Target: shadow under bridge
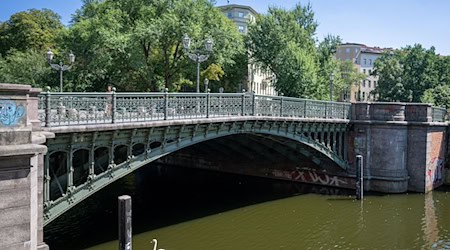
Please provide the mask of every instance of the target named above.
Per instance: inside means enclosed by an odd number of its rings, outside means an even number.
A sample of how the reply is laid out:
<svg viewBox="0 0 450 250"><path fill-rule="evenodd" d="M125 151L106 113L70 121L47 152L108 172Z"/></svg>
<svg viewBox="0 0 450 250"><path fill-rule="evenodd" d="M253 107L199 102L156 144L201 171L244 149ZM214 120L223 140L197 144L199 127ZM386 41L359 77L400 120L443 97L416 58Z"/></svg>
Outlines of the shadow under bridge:
<svg viewBox="0 0 450 250"><path fill-rule="evenodd" d="M209 169L219 171L278 178L270 174L277 170L282 171L303 168L326 168L334 172L346 173L349 169L347 159L347 140L348 122L291 121L261 120L256 119L227 122L184 123L129 129L56 133L56 137L47 141L48 153L45 157L44 180L44 226L92 194L120 178L151 162L158 160L162 163Z"/></svg>

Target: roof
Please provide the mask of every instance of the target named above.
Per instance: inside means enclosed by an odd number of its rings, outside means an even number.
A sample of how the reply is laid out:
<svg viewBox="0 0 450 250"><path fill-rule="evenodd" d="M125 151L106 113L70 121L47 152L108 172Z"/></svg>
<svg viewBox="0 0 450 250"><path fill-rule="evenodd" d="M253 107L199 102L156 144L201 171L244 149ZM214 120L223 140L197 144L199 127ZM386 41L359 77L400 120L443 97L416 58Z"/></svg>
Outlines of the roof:
<svg viewBox="0 0 450 250"><path fill-rule="evenodd" d="M373 47L365 46L361 48L361 52L363 53L367 53L380 54L384 53L384 52L392 50L392 48L387 48Z"/></svg>
<svg viewBox="0 0 450 250"><path fill-rule="evenodd" d="M246 5L230 4L229 5L219 6L216 7L222 10L229 10L238 8L242 9L246 9L253 13L254 15L258 15L258 11L257 13L252 7Z"/></svg>
<svg viewBox="0 0 450 250"><path fill-rule="evenodd" d="M360 47L361 51L361 53L365 53L380 54L384 53L386 51L394 50L391 48L382 48L375 46L376 47L371 47L364 44L356 43L342 43L344 44L339 45L344 47L347 46L356 46Z"/></svg>

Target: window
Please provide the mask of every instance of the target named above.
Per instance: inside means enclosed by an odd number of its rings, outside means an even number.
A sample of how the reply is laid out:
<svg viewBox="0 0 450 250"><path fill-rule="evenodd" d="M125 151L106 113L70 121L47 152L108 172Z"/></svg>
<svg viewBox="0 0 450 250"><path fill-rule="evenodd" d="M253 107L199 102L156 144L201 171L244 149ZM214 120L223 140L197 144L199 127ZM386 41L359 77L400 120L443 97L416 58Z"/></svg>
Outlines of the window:
<svg viewBox="0 0 450 250"><path fill-rule="evenodd" d="M244 12L238 12L238 17L243 18L244 18L245 14Z"/></svg>
<svg viewBox="0 0 450 250"><path fill-rule="evenodd" d="M240 33L244 33L245 31L245 27L243 25L239 25L238 28L238 29Z"/></svg>
<svg viewBox="0 0 450 250"><path fill-rule="evenodd" d="M374 81L374 88L376 88L377 81Z"/></svg>
<svg viewBox="0 0 450 250"><path fill-rule="evenodd" d="M350 48L346 48L346 52L347 54L350 53Z"/></svg>
<svg viewBox="0 0 450 250"><path fill-rule="evenodd" d="M369 65L372 65L372 59L369 59Z"/></svg>
<svg viewBox="0 0 450 250"><path fill-rule="evenodd" d="M368 80L368 87L371 88L371 82L372 81Z"/></svg>
<svg viewBox="0 0 450 250"><path fill-rule="evenodd" d="M366 74L366 69L363 69L363 73Z"/></svg>
<svg viewBox="0 0 450 250"><path fill-rule="evenodd" d="M365 58L364 60L364 65L368 64L367 63L367 60Z"/></svg>
<svg viewBox="0 0 450 250"><path fill-rule="evenodd" d="M372 72L372 70L371 69L368 70L369 74L369 76Z"/></svg>
<svg viewBox="0 0 450 250"><path fill-rule="evenodd" d="M228 12L227 15L228 18L232 18L233 16L232 12Z"/></svg>
<svg viewBox="0 0 450 250"><path fill-rule="evenodd" d="M354 63L357 64L358 62L356 58Z"/></svg>
<svg viewBox="0 0 450 250"><path fill-rule="evenodd" d="M362 92L362 99L365 100L365 92Z"/></svg>
<svg viewBox="0 0 450 250"><path fill-rule="evenodd" d="M366 85L366 80L363 80L362 85L364 88Z"/></svg>

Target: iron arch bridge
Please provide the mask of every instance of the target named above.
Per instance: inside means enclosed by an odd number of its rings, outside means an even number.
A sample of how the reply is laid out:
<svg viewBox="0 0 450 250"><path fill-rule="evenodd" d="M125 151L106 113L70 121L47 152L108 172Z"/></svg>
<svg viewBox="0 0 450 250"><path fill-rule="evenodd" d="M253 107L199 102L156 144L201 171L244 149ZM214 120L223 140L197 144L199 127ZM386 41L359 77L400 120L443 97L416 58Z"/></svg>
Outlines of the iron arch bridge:
<svg viewBox="0 0 450 250"><path fill-rule="evenodd" d="M105 186L147 164L181 149L203 142L223 137L244 134L285 138L303 144L307 149L300 149L296 151L314 161L314 156L311 152L319 153L333 162L344 171L349 169L347 158L347 135L349 124L350 104L315 101L291 98L259 96L251 94L177 94L161 93L139 94L107 94L47 93L39 97L39 118L45 130L55 133L55 137L47 140L48 152L44 159L44 226L60 215Z"/></svg>

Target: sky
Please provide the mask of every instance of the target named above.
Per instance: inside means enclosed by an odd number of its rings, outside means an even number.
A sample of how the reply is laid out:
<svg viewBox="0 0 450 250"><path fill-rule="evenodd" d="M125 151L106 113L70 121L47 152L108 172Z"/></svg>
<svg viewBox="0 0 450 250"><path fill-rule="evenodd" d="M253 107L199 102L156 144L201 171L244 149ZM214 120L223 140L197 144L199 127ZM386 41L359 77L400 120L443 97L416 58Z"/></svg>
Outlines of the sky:
<svg viewBox="0 0 450 250"><path fill-rule="evenodd" d="M318 39L322 40L327 34L338 35L345 42L361 43L371 46L398 48L419 43L428 48L435 46L436 52L445 55L450 55L450 6L450 0L338 0L310 0L316 19L319 24L316 34ZM82 0L0 0L0 21L7 21L12 14L33 8L40 9L45 8L53 10L62 17L62 22L67 25L72 15L82 4ZM287 9L293 8L298 3L305 4L309 1L299 0L280 0L276 1L260 0L229 0L230 4L248 5L260 13L266 13L269 6L281 7ZM218 0L216 6L226 5L228 0Z"/></svg>

